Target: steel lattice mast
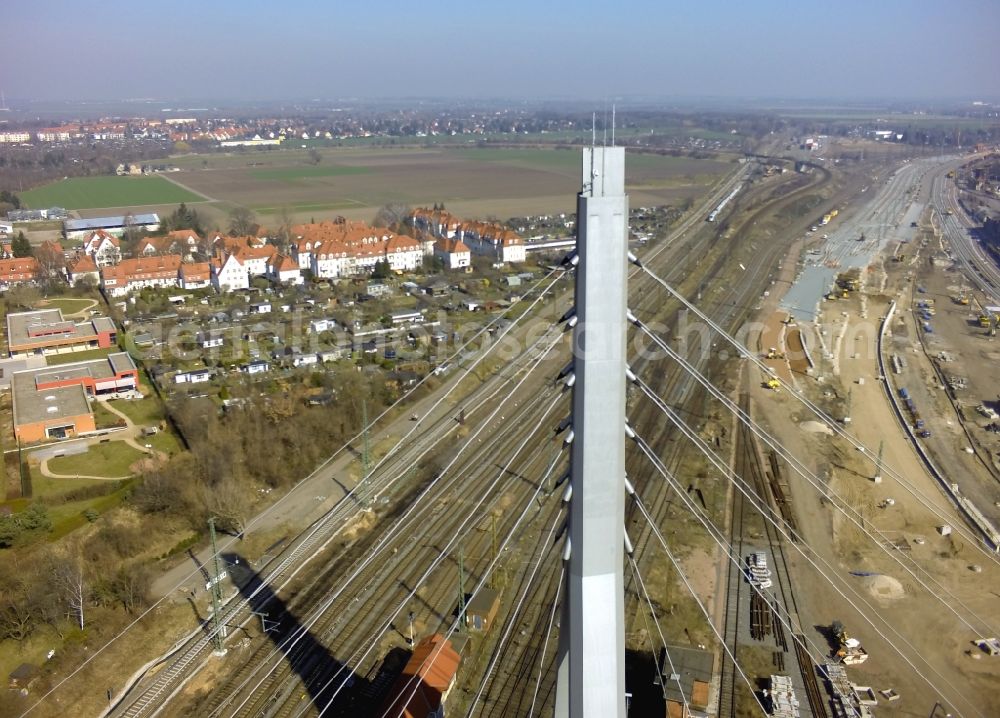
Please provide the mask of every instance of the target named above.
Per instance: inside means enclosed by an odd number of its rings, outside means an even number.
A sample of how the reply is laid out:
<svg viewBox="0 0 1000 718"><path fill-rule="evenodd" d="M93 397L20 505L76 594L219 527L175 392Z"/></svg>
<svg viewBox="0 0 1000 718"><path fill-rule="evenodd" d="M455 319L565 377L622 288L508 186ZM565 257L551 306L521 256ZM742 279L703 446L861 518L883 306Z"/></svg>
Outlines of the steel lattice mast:
<svg viewBox="0 0 1000 718"><path fill-rule="evenodd" d="M577 268L575 302L570 505L567 583L560 634L556 704L556 718L625 718L624 565L626 311L628 198L624 191L624 147L592 147L583 150L582 187L577 204Z"/></svg>

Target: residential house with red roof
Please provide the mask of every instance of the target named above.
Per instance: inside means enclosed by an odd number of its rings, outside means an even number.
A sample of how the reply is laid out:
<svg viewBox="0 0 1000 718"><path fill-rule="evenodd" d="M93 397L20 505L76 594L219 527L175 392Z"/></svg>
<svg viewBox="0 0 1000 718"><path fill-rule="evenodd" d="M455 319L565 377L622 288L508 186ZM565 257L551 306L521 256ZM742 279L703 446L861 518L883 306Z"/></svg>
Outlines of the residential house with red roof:
<svg viewBox="0 0 1000 718"><path fill-rule="evenodd" d="M269 260L267 272L267 277L274 282L285 284L293 284L297 285L303 283L303 278L297 262L288 256L280 254L276 254Z"/></svg>
<svg viewBox="0 0 1000 718"><path fill-rule="evenodd" d="M33 257L0 259L0 289L5 289L18 284L36 281L40 274L40 268L37 260Z"/></svg>
<svg viewBox="0 0 1000 718"><path fill-rule="evenodd" d="M354 275L372 271L378 262L386 262L393 271L413 271L422 264L424 252L419 242L405 235L398 235L384 228L374 228L360 222L347 221L342 218L332 222L293 226L292 231L292 254L300 268L309 268L315 277L328 279Z"/></svg>
<svg viewBox="0 0 1000 718"><path fill-rule="evenodd" d="M101 272L101 286L106 296L115 297L125 296L131 292L147 287L179 287L179 275L182 259L180 255L172 254L156 256L141 256L136 258L122 260L119 264L103 268Z"/></svg>
<svg viewBox="0 0 1000 718"><path fill-rule="evenodd" d="M122 255L119 239L101 228L92 232L84 239L82 247L84 255L91 258L98 268L115 264L121 261Z"/></svg>
<svg viewBox="0 0 1000 718"><path fill-rule="evenodd" d="M85 279L90 279L95 287L100 284L100 276L99 267L92 255L84 255L76 256L68 261L65 269L67 282L71 285L75 285L78 282Z"/></svg>
<svg viewBox="0 0 1000 718"><path fill-rule="evenodd" d="M467 245L473 254L488 256L502 262L518 263L526 261L526 250L523 240L517 233L498 222L463 221L444 210L417 208L412 213L407 221L416 228L429 233L438 238L449 239L459 239Z"/></svg>
<svg viewBox="0 0 1000 718"><path fill-rule="evenodd" d="M215 258L210 262L211 274L211 282L217 291L224 293L239 290L249 289L249 275L244 265L235 254L228 254L222 259Z"/></svg>
<svg viewBox="0 0 1000 718"><path fill-rule="evenodd" d="M434 243L434 256L443 261L445 269L461 269L468 270L471 265L471 252L468 246L461 240L456 238L453 239L441 238Z"/></svg>
<svg viewBox="0 0 1000 718"><path fill-rule="evenodd" d="M199 262L195 263L185 263L181 264L179 272L179 281L180 287L187 290L204 288L210 286L211 282L211 271L209 262Z"/></svg>

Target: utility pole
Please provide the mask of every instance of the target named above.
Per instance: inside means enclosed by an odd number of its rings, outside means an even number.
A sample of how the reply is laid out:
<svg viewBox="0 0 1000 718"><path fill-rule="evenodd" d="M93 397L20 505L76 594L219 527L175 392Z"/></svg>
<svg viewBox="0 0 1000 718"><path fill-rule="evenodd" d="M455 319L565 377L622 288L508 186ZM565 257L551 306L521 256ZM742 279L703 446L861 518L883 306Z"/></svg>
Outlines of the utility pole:
<svg viewBox="0 0 1000 718"><path fill-rule="evenodd" d="M625 148L593 146L582 151L582 188L577 198L577 259L573 346L572 427L568 542L563 554L568 563L557 663L556 718L626 718L624 596L625 414L627 242L628 199L624 188Z"/></svg>
<svg viewBox="0 0 1000 718"><path fill-rule="evenodd" d="M224 643L226 627L222 620L221 613L221 574L216 540L215 517L210 517L208 521L210 532L211 546L213 557L213 575L210 581L210 590L213 608L212 627L212 638L215 656L222 656L226 654Z"/></svg>
<svg viewBox="0 0 1000 718"><path fill-rule="evenodd" d="M408 614L408 620L409 630L408 635L408 645L413 646L414 644L414 635L413 624L414 614L412 610Z"/></svg>
<svg viewBox="0 0 1000 718"><path fill-rule="evenodd" d="M466 595L465 588L464 557L464 549L460 548L458 560L459 580L459 599L458 614L459 622L458 631L465 632Z"/></svg>

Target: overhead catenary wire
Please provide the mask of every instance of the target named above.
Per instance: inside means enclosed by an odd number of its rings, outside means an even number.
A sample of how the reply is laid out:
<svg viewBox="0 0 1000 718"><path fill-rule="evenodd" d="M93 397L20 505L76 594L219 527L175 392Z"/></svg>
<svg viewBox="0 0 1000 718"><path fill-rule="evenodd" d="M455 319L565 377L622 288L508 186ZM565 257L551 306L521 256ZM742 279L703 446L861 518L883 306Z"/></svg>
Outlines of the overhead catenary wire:
<svg viewBox="0 0 1000 718"><path fill-rule="evenodd" d="M539 552L518 600L510 613L504 632L494 650L494 655L481 680L479 689L473 699L466 713L467 717L472 715L500 658L503 654L503 649L508 640L516 622L514 618L519 614L529 591L533 585L536 574L544 556L550 552L555 544L553 540L556 531L560 525L558 521L554 521L550 528L545 541L539 544L543 550Z"/></svg>
<svg viewBox="0 0 1000 718"><path fill-rule="evenodd" d="M314 623L342 592L362 571L379 558L412 515L417 515L428 509L422 501L443 478L460 458L464 452L460 451L441 469L438 475L425 486L417 497L378 542L344 583L344 588L330 594L317 609L310 621L304 623L280 645L275 647L264 663L246 678L239 688L243 688L266 663L272 657L280 650L286 650L303 638ZM558 336L534 361L532 366L517 383L505 399L497 404L484 422L466 438L463 449L471 445L505 406L506 402L541 363L558 341ZM558 393L544 410L546 416L563 396ZM530 437L529 434L513 454L510 461L519 454ZM493 485L500 480L498 476Z"/></svg>
<svg viewBox="0 0 1000 718"><path fill-rule="evenodd" d="M546 632L539 661L538 671L533 692L531 705L528 714L528 718L533 718L539 691L545 666L545 658L548 646L555 620L556 611L560 605L561 589L565 578L565 565L563 564L560 570L559 578L556 585L556 593L553 600Z"/></svg>
<svg viewBox="0 0 1000 718"><path fill-rule="evenodd" d="M743 571L742 558L737 552L732 542L726 539L723 530L713 524L705 512L697 508L683 490L678 481L666 468L644 440L636 434L633 438L647 458L664 478L669 486L682 500L685 505L706 530L721 549L726 558L741 572ZM802 634L808 649L797 636L797 632L789 619L775 611L774 616L789 632L793 641L801 646L809 656L811 662L825 677L829 678L824 666L812 656L809 651L810 647L820 655L824 653L813 640ZM762 589L751 583L750 590L767 600L767 596ZM785 616L790 616L788 608L774 595L775 602L783 607ZM747 492L734 482L734 486L746 496ZM647 520L652 522L652 518L647 515Z"/></svg>
<svg viewBox="0 0 1000 718"><path fill-rule="evenodd" d="M495 568L506 548L535 503L546 481L541 480L521 512L514 524L501 543L498 552L493 557L470 594L470 600L474 598L483 587ZM348 682L349 675L338 687L328 703L320 712L320 718L325 713L335 698ZM456 631L460 622L457 616L444 636L447 640ZM457 532L440 552L445 555L458 539ZM549 476L557 464L560 453L555 458L546 472ZM555 517L554 525L560 525L562 518L562 509L560 509ZM433 662L440 651L440 645L426 660ZM404 608L406 602L402 602L391 615L390 620ZM375 646L373 644L367 651L373 650ZM416 675L422 670L424 664L422 664ZM478 506L473 509L473 514L478 510ZM501 473L506 473L506 468ZM409 682L412 683L416 676ZM412 691L416 692L416 686Z"/></svg>
<svg viewBox="0 0 1000 718"><path fill-rule="evenodd" d="M730 479L733 484L768 523L772 525L807 562L827 581L837 594L857 610L863 619L899 656L914 672L919 678L940 695L946 694L910 660L908 653L902 649L876 625L871 616L878 616L889 630L915 655L920 655L916 648L894 627L884 618L878 610L854 588L850 587L855 599L848 597L841 588L842 583L835 580L806 552L797 544L779 523L775 521L759 504L759 500L743 484L742 480L738 482ZM688 497L675 477L662 463L646 442L636 433L634 440L636 444L695 517L721 547L728 547L727 553L729 560L739 566L739 559L732 554L732 547L722 534L722 530L715 526L700 507ZM962 695L958 689L934 667L924 661L930 670L955 692L954 696ZM817 558L829 571L835 571L821 556ZM810 657L819 668L819 663ZM789 626L790 630L794 636L794 630ZM865 611L858 604L863 604ZM983 715L977 711L975 715Z"/></svg>
<svg viewBox="0 0 1000 718"><path fill-rule="evenodd" d="M639 320L635 320L635 324L728 410L755 435L789 463L793 470L830 502L832 506L860 530L885 554L896 563L935 599L940 602L974 633L996 633L996 629L991 622L977 614L943 584L911 558L909 565L895 552L886 547L887 538L877 529L867 527L863 521L859 520L852 506L849 512L844 506L850 507L849 502L831 487L823 482L793 454L717 387L695 367L672 349ZM714 453L704 445L704 441L686 425L676 412L644 382L636 376L637 384L646 396L708 456L714 457ZM957 606L962 608L981 625L975 626L958 612ZM728 473L728 467L717 466L722 472ZM926 579L918 575L918 570Z"/></svg>
<svg viewBox="0 0 1000 718"><path fill-rule="evenodd" d="M651 598L642 577L635 556L629 553L627 557L634 580L641 589L642 595L648 608L650 617L656 627L665 656L670 668L671 676L676 676L675 681L683 704L686 711L689 706L688 700L680 680L680 676L674 665L668 646L652 603ZM663 672L661 668L651 632L649 632L647 623L647 632L652 650L653 660L662 685ZM643 612L644 623L647 618Z"/></svg>
<svg viewBox="0 0 1000 718"><path fill-rule="evenodd" d="M145 618L162 604L171 594L200 573L201 569L196 567L100 647L95 650L74 669L43 694L20 715L25 716L32 712L62 686L105 652L113 644L122 638ZM432 376L428 374L386 408L358 433L334 452L310 473L301 479L273 504L265 509L247 524L244 533L265 516L284 504L296 490L330 464L337 456L361 437L372 426L384 418L404 402ZM528 292L533 292L547 282L538 297L503 330L501 337L507 335L539 303L555 284L559 277L552 278L557 274L561 277L565 270L557 266L532 285ZM450 361L459 356L478 339L486 334L506 316L507 312L502 312L451 353L446 361ZM312 535L321 528L321 518L309 530L307 535ZM468 376L478 364L478 360L464 370L462 377ZM451 393L461 382L457 379L447 393ZM345 495L331 513L336 510L349 495ZM494 342L483 356L500 344ZM219 552L229 548L229 543L220 547ZM412 427L406 436L410 435L417 427ZM247 603L254 595L242 599ZM200 628L191 635L202 632Z"/></svg>
<svg viewBox="0 0 1000 718"><path fill-rule="evenodd" d="M633 500L650 527L679 577L698 606L710 628L730 661L743 680L760 709L762 715L768 714L754 687L732 651L727 644L723 636L713 621L709 612L688 579L679 562L670 550L659 528L648 512L638 493L633 491L632 496Z"/></svg>
<svg viewBox="0 0 1000 718"><path fill-rule="evenodd" d="M894 479L919 502L934 515L946 521L944 516L928 497L917 487L911 484L902 474L891 467L882 459L873 458L878 455L858 439L844 429L841 424L831 417L801 392L783 381L778 377L774 377L787 389L790 394L837 434L872 459L880 472ZM752 352L738 341L668 283L649 269L647 265L630 253L629 260L678 300L735 348L740 356L747 359L768 376L773 376L769 368ZM993 552L987 550L983 544L983 538L970 532L963 523L952 528L971 542L973 546L992 562L1000 564L1000 558Z"/></svg>

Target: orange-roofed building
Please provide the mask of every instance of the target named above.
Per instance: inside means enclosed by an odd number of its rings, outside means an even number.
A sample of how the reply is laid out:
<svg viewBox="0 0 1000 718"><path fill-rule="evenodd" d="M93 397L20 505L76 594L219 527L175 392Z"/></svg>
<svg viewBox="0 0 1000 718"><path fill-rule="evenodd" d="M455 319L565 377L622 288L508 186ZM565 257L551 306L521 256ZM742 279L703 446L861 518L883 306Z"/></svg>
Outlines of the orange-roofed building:
<svg viewBox="0 0 1000 718"><path fill-rule="evenodd" d="M297 285L303 283L303 278L297 262L288 256L280 254L276 254L269 260L267 274L268 278L275 282L286 284L293 284Z"/></svg>
<svg viewBox="0 0 1000 718"><path fill-rule="evenodd" d="M21 258L0 259L0 288L5 289L11 286L22 283L36 281L40 273L40 268L37 260L33 257L23 257Z"/></svg>
<svg viewBox="0 0 1000 718"><path fill-rule="evenodd" d="M468 246L459 239L450 239L442 238L437 240L434 246L434 256L442 260L446 269L468 269L471 264L471 252Z"/></svg>
<svg viewBox="0 0 1000 718"><path fill-rule="evenodd" d="M391 270L399 272L416 270L423 262L423 253L420 243L408 236L395 234L387 229L371 227L363 223L340 219L332 222L293 226L292 231L293 257L301 268L309 268L316 278L335 278L371 272L377 263L386 262Z"/></svg>
<svg viewBox="0 0 1000 718"><path fill-rule="evenodd" d="M267 274L267 267L270 260L277 252L277 248L272 245L252 246L247 242L247 238L242 238L243 244L236 246L231 253L241 262L250 276L263 276ZM249 238L255 241L257 238Z"/></svg>
<svg viewBox="0 0 1000 718"><path fill-rule="evenodd" d="M73 285L81 280L89 278L95 287L100 283L100 276L99 267L92 256L82 255L70 260L66 266L66 277L69 284Z"/></svg>
<svg viewBox="0 0 1000 718"><path fill-rule="evenodd" d="M123 260L118 265L102 268L101 273L101 286L107 296L116 297L124 296L133 291L148 287L177 287L179 283L179 272L182 260L180 255L168 254L156 256L146 256Z"/></svg>
<svg viewBox="0 0 1000 718"><path fill-rule="evenodd" d="M211 282L211 272L209 262L197 262L195 263L183 263L180 268L179 273L179 281L181 288L190 290L208 287Z"/></svg>
<svg viewBox="0 0 1000 718"><path fill-rule="evenodd" d="M418 642L406 666L394 685L383 707L377 714L405 718L441 718L445 715L444 706L455 683L461 658L448 639L439 634L433 634Z"/></svg>
<svg viewBox="0 0 1000 718"><path fill-rule="evenodd" d="M83 241L83 253L92 258L98 268L118 263L121 259L120 239L101 228L90 233Z"/></svg>

